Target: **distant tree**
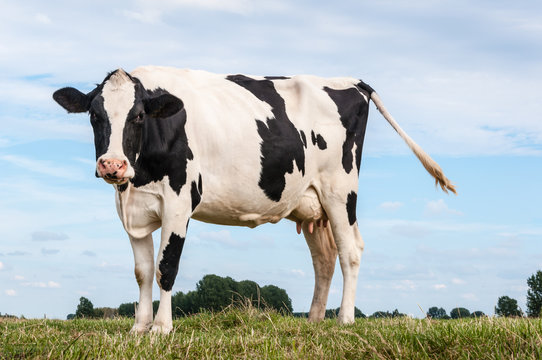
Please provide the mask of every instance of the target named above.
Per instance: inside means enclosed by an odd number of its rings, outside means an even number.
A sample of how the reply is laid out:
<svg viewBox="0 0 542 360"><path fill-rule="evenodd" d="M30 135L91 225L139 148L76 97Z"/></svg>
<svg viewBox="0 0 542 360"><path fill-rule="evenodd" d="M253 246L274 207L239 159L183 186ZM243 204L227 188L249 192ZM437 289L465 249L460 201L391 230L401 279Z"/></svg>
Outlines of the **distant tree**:
<svg viewBox="0 0 542 360"><path fill-rule="evenodd" d="M450 318L447 314L445 310L443 308L439 308L435 306L430 308L429 309L426 315L427 315L428 318L435 319L448 319Z"/></svg>
<svg viewBox="0 0 542 360"><path fill-rule="evenodd" d="M100 308L95 308L94 311L94 317L99 318L113 318L119 315L118 312L118 308L102 307Z"/></svg>
<svg viewBox="0 0 542 360"><path fill-rule="evenodd" d="M495 315L502 317L509 317L522 316L522 312L519 308L516 300L507 296L500 296L497 303L495 307Z"/></svg>
<svg viewBox="0 0 542 360"><path fill-rule="evenodd" d="M354 310L354 317L357 318L366 318L366 316L359 308L355 307Z"/></svg>
<svg viewBox="0 0 542 360"><path fill-rule="evenodd" d="M0 318L18 318L14 315L11 315L6 313L2 315L0 312ZM21 315L21 319L24 319L24 316Z"/></svg>
<svg viewBox="0 0 542 360"><path fill-rule="evenodd" d="M460 307L451 309L450 316L453 319L466 318L470 317L470 312L468 309Z"/></svg>
<svg viewBox="0 0 542 360"><path fill-rule="evenodd" d="M197 285L197 291L201 307L213 311L219 311L231 304L235 293L237 293L237 283L230 277L222 277L212 274L210 275L205 275L202 280L199 281Z"/></svg>
<svg viewBox="0 0 542 360"><path fill-rule="evenodd" d="M486 317L485 313L481 311L473 311L475 312L471 313L471 317L475 318L479 318Z"/></svg>
<svg viewBox="0 0 542 360"><path fill-rule="evenodd" d="M94 308L92 302L88 299L84 297L82 297L81 296L79 305L77 307L75 315L78 318L90 318L94 317Z"/></svg>
<svg viewBox="0 0 542 360"><path fill-rule="evenodd" d="M258 306L259 301L261 306L275 309L280 312L287 314L292 314L292 307L291 300L288 296L285 290L273 285L268 285L261 288L256 282L248 280L237 282L230 277L223 277L210 274L204 276L197 284L195 291L189 291L188 293L178 292L172 295L171 301L172 313L175 318L182 317L200 312L202 310L219 311L230 305L245 305L247 299L252 301L253 306ZM134 303L127 303L119 305L118 314L121 316L127 316L134 317ZM159 301L153 301L153 311L155 315L159 305Z"/></svg>
<svg viewBox="0 0 542 360"><path fill-rule="evenodd" d="M325 313L325 318L330 318L332 319L337 317L340 311L340 306L339 308L333 309L327 309ZM355 307L354 310L354 317L357 318L366 318L366 316L359 308ZM308 317L308 312L307 315Z"/></svg>
<svg viewBox="0 0 542 360"><path fill-rule="evenodd" d="M153 316L155 316L158 310L160 301L158 300L156 300L152 302L153 312Z"/></svg>
<svg viewBox="0 0 542 360"><path fill-rule="evenodd" d="M248 301L254 306L259 307L260 303L261 290L259 286L256 282L249 280L244 280L237 283L238 295L234 298L243 305Z"/></svg>
<svg viewBox="0 0 542 360"><path fill-rule="evenodd" d="M369 317L374 318L390 318L392 317L390 312L388 311L376 311Z"/></svg>
<svg viewBox="0 0 542 360"><path fill-rule="evenodd" d="M67 320L71 320L75 318L76 317L75 314L72 313L67 315Z"/></svg>
<svg viewBox="0 0 542 360"><path fill-rule="evenodd" d="M179 298L176 304L176 312L177 316L183 316L193 314L200 312L200 309L204 308L201 303L199 295L196 291L190 291Z"/></svg>
<svg viewBox="0 0 542 360"><path fill-rule="evenodd" d="M530 317L538 317L541 315L542 303L542 271L538 271L526 280L529 288L527 294L527 300L526 304L527 308L527 315Z"/></svg>
<svg viewBox="0 0 542 360"><path fill-rule="evenodd" d="M406 316L405 314L401 313L396 309L392 312L386 311L378 311L374 313L369 317L371 318L389 318L402 317Z"/></svg>
<svg viewBox="0 0 542 360"><path fill-rule="evenodd" d="M274 285L267 285L262 287L260 293L264 303L268 307L274 309L278 311L283 314L291 314L293 311L291 300L288 296L286 291Z"/></svg>
<svg viewBox="0 0 542 360"><path fill-rule="evenodd" d="M106 317L103 315L105 314L103 308L95 308L92 317L97 318L102 318Z"/></svg>
<svg viewBox="0 0 542 360"><path fill-rule="evenodd" d="M135 317L135 309L136 303L124 303L120 305L119 306L118 310L118 314L119 316L130 317Z"/></svg>

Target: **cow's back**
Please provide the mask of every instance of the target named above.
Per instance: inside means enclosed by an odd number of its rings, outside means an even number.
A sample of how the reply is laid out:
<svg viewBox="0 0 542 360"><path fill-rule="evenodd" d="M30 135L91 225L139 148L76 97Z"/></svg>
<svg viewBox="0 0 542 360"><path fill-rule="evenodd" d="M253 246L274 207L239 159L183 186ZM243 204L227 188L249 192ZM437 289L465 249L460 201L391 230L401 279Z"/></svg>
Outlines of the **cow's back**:
<svg viewBox="0 0 542 360"><path fill-rule="evenodd" d="M343 90L355 87L357 80L349 78L326 79L313 76L269 77L213 74L208 72L161 67L141 67L131 73L148 89L162 88L183 100L187 115L186 130L189 145L194 155L194 160L189 165L193 171L201 173L203 180L203 197L193 217L205 221L234 225L257 225L263 222L275 222L291 213L309 186L319 189L323 177L329 178L330 174L345 173L341 166L347 134L341 120L338 105L325 89ZM346 176L357 182L357 172Z"/></svg>

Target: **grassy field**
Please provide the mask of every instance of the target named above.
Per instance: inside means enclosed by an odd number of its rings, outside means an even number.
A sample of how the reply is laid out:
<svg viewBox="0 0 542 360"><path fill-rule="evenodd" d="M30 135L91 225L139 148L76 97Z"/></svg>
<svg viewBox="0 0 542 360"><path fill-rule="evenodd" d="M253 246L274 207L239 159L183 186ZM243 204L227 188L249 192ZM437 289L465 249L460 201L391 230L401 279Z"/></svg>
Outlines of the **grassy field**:
<svg viewBox="0 0 542 360"><path fill-rule="evenodd" d="M542 319L532 319L488 318L455 320L435 320L402 318L388 319L358 319L354 325L341 326L331 319L315 324L309 323L304 319L281 316L272 312L265 312L254 309L230 309L216 314L207 313L175 321L173 333L167 336L153 335L130 335L129 331L132 325L132 319L94 320L32 320L0 319L0 359L27 359L40 358L63 359L254 359L542 359Z"/></svg>

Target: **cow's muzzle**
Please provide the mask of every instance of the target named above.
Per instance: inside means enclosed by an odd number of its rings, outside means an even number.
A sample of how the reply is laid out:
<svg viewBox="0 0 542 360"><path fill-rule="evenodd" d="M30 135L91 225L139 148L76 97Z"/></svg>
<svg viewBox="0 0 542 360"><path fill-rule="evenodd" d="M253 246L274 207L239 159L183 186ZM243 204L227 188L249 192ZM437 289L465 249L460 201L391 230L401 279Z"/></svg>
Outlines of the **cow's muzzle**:
<svg viewBox="0 0 542 360"><path fill-rule="evenodd" d="M127 160L122 160L111 158L100 158L97 162L97 172L98 176L103 178L107 182L111 184L116 184L118 185L126 183L133 175L130 176L129 171L127 171L129 164Z"/></svg>

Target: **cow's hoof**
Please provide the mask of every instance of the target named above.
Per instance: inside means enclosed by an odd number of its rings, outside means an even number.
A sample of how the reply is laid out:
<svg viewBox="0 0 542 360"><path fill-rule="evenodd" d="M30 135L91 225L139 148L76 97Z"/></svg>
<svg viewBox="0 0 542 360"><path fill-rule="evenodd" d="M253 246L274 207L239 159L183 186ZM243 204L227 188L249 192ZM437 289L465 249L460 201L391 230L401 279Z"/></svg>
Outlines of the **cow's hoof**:
<svg viewBox="0 0 542 360"><path fill-rule="evenodd" d="M339 324L345 324L343 325L353 324L355 321L354 316L341 316L341 314L340 313L337 319L337 320Z"/></svg>
<svg viewBox="0 0 542 360"><path fill-rule="evenodd" d="M151 324L146 325L138 324L134 324L130 331L131 334L138 335L147 333L150 329L151 328Z"/></svg>
<svg viewBox="0 0 542 360"><path fill-rule="evenodd" d="M158 325L156 324L152 326L151 330L151 334L161 334L166 335L170 333L172 329L172 327L170 324L169 326L165 325Z"/></svg>

